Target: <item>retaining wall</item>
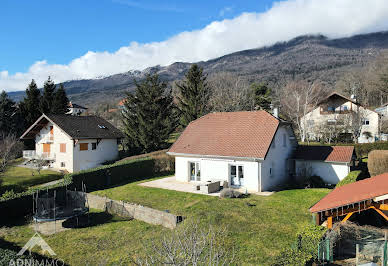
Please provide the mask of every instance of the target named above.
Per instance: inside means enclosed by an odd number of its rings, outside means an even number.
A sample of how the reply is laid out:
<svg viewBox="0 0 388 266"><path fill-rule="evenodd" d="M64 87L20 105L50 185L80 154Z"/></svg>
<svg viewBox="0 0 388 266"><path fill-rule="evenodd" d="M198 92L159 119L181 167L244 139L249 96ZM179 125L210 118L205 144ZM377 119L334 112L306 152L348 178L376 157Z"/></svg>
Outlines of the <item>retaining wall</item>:
<svg viewBox="0 0 388 266"><path fill-rule="evenodd" d="M182 222L182 217L166 212L154 209L140 205L136 204L128 203L120 201L112 200L108 198L99 196L98 195L88 194L89 207L92 208L106 211L108 202L113 202L119 205L122 205L125 210L126 216L130 215L133 218L150 224L159 225L163 226L167 228L174 229L181 220ZM113 214L120 216L124 212L117 211ZM112 211L112 209L109 210Z"/></svg>

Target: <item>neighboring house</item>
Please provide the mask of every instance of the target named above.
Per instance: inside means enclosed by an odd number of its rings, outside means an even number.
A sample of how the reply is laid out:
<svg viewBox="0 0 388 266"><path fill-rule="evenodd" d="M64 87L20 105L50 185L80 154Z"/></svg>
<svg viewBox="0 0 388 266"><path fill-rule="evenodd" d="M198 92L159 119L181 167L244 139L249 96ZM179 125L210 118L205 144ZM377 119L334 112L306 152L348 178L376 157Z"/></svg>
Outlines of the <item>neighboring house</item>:
<svg viewBox="0 0 388 266"><path fill-rule="evenodd" d="M298 146L294 155L295 162L296 176L299 177L311 176L315 175L321 177L325 183L332 184L336 184L343 179L349 174L351 165L355 159L354 146Z"/></svg>
<svg viewBox="0 0 388 266"><path fill-rule="evenodd" d="M383 116L387 117L388 115L388 103L385 103L385 104L375 109L376 112Z"/></svg>
<svg viewBox="0 0 388 266"><path fill-rule="evenodd" d="M318 104L318 105L315 109L308 113L302 118L302 122L305 123L309 140L316 140L320 139L323 133L327 131L327 134L335 134L334 130L338 130L349 135L354 131L354 128L360 128L360 135L358 139L359 143L373 142L379 139L379 113L362 106L353 99L348 98L338 93L334 92Z"/></svg>
<svg viewBox="0 0 388 266"><path fill-rule="evenodd" d="M23 151L23 157L30 159L40 158L48 161L51 167L61 170L66 170L69 172L74 172L95 167L106 161L113 160L118 157L118 142L124 136L121 132L107 121L97 116L48 115L43 114L21 137L22 140L32 139L35 140L35 150L27 151Z"/></svg>
<svg viewBox="0 0 388 266"><path fill-rule="evenodd" d="M210 113L190 123L178 139L169 150L168 154L175 156L175 172L176 180L185 182L226 181L232 187L243 188L253 192L267 191L273 189L287 181L289 175L290 159L297 143L291 124L281 120L264 111L244 111L240 112L232 112Z"/></svg>
<svg viewBox="0 0 388 266"><path fill-rule="evenodd" d="M84 107L74 103L70 102L69 105L69 109L68 107L69 111L68 110L67 114L79 116L80 115L86 111L87 111L88 108Z"/></svg>

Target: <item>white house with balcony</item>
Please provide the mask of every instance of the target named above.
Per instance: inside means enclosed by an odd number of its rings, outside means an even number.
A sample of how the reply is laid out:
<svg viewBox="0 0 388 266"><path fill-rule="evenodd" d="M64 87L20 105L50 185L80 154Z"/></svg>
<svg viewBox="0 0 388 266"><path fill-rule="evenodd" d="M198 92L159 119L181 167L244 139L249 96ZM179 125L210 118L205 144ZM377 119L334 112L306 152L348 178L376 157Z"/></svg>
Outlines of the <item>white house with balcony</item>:
<svg viewBox="0 0 388 266"><path fill-rule="evenodd" d="M95 116L50 115L43 114L21 137L21 140L33 139L35 142L35 150L31 150L23 151L23 157L30 160L37 159L46 160L50 167L60 170L66 170L70 173L95 167L106 161L115 160L118 156L118 144L123 135L118 129L102 118Z"/></svg>
<svg viewBox="0 0 388 266"><path fill-rule="evenodd" d="M88 110L88 108L82 106L75 103L70 102L69 105L67 114L73 115L77 115L78 116L82 114Z"/></svg>
<svg viewBox="0 0 388 266"><path fill-rule="evenodd" d="M342 131L338 133L351 135L351 132L358 128L360 132L358 139L359 143L375 142L381 138L379 127L380 117L377 112L359 104L355 99L348 98L336 92L333 92L319 103L318 106L302 117L302 121L305 125L308 137L311 140L318 140L323 131L329 131L333 132L335 130Z"/></svg>

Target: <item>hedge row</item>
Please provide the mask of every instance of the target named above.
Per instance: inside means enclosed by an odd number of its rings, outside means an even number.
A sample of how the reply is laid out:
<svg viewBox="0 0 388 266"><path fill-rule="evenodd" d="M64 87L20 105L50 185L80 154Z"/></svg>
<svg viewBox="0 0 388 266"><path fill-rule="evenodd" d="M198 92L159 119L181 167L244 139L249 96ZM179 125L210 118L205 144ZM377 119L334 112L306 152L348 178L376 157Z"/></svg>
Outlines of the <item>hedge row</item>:
<svg viewBox="0 0 388 266"><path fill-rule="evenodd" d="M388 150L388 140L384 142L364 143L360 143L356 144L352 143L346 144L342 143L330 144L324 144L312 142L308 143L299 143L302 145L310 145L315 146L313 145L332 146L354 146L356 155L360 159L368 156L369 152L373 151L374 150Z"/></svg>
<svg viewBox="0 0 388 266"><path fill-rule="evenodd" d="M374 176L382 174L388 172L388 150L375 150L371 152L370 152L368 156L368 168L371 176Z"/></svg>
<svg viewBox="0 0 388 266"><path fill-rule="evenodd" d="M32 195L37 191L42 191L63 189L66 187L73 190L73 189L82 190L82 184L86 185L87 192L98 190L130 181L137 181L157 174L167 168L163 165L163 161L160 162L153 158L142 158L137 160L123 161L108 165L86 170L71 174L65 175L64 181L49 187L32 189L19 193L12 194L5 198L0 198L0 212L5 219L1 219L0 224L6 224L13 221L18 218L32 215Z"/></svg>
<svg viewBox="0 0 388 266"><path fill-rule="evenodd" d="M346 177L339 182L337 183L336 188L348 184L356 182L359 178L362 172L361 170L354 170L356 171L351 171Z"/></svg>

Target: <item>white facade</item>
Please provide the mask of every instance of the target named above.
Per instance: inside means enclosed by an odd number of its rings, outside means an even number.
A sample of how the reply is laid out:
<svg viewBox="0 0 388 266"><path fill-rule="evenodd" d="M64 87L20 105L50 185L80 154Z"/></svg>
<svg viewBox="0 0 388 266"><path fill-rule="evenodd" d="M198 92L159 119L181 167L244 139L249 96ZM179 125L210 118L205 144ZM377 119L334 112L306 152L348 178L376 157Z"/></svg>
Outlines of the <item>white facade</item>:
<svg viewBox="0 0 388 266"><path fill-rule="evenodd" d="M320 133L324 128L329 129L328 125L338 123L339 127L349 128L348 130L350 133L352 123L351 114L354 112L358 112L363 121L362 123L360 136L358 139L358 143L364 143L373 142L380 137L379 132L379 114L376 112L363 107L352 102L346 99L335 99L333 100L329 100L305 115L302 119L302 123L305 123L308 133L308 137L312 140L319 138Z"/></svg>
<svg viewBox="0 0 388 266"><path fill-rule="evenodd" d="M114 160L118 158L118 150L117 139L86 139L74 140L56 125L49 122L46 126L41 129L39 133L35 135L35 156L24 156L27 157L43 158L51 161L51 167L61 170L65 170L71 173L74 172L95 167L106 161ZM87 143L87 150L81 150L81 143Z"/></svg>
<svg viewBox="0 0 388 266"><path fill-rule="evenodd" d="M319 161L315 161L295 160L295 164L296 172L297 176L302 176L304 171L308 171L310 175L315 175L321 177L324 182L328 184L336 184L343 179L348 175L350 171L350 167L348 163L330 162Z"/></svg>
<svg viewBox="0 0 388 266"><path fill-rule="evenodd" d="M218 156L184 155L175 155L175 175L177 181L186 182L223 181L227 181L229 186L235 187L244 188L248 191L255 192L267 191L273 189L278 185L284 183L288 177L288 161L295 147L296 143L295 137L292 130L289 126L280 125L275 135L270 148L265 159L257 158L222 157Z"/></svg>

